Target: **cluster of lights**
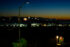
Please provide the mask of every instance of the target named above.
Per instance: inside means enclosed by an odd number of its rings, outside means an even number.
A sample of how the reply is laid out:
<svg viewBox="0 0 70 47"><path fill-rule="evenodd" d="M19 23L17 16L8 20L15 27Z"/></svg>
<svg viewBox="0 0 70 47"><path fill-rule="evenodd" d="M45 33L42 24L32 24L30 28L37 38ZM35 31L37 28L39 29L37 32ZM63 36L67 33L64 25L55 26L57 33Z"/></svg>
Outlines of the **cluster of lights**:
<svg viewBox="0 0 70 47"><path fill-rule="evenodd" d="M38 23L33 23L32 22L31 27L39 27L41 25Z"/></svg>
<svg viewBox="0 0 70 47"><path fill-rule="evenodd" d="M63 36L57 36L59 35L56 36L57 44L56 42L57 46L59 46L63 45L64 41L64 40Z"/></svg>
<svg viewBox="0 0 70 47"><path fill-rule="evenodd" d="M54 23L50 23L46 26L55 26L55 24Z"/></svg>
<svg viewBox="0 0 70 47"><path fill-rule="evenodd" d="M42 26L46 27L48 25L44 24Z"/></svg>
<svg viewBox="0 0 70 47"><path fill-rule="evenodd" d="M27 25L25 24L20 24L20 27L27 27Z"/></svg>
<svg viewBox="0 0 70 47"><path fill-rule="evenodd" d="M37 17L33 18L34 17L28 17L28 19L30 19L39 20Z"/></svg>
<svg viewBox="0 0 70 47"><path fill-rule="evenodd" d="M55 26L63 27L67 26L67 24L59 24L49 23L47 24L43 23L45 24L39 23L31 23L31 27L40 27L40 26L44 27L48 27ZM16 27L27 27L29 25L25 24L19 24L15 23L13 24L1 24L0 26L6 26L9 27L7 26ZM27 18L22 19L25 21L26 21L29 19ZM70 26L70 24L68 24L69 28Z"/></svg>
<svg viewBox="0 0 70 47"><path fill-rule="evenodd" d="M55 25L61 27L64 25L60 24Z"/></svg>
<svg viewBox="0 0 70 47"><path fill-rule="evenodd" d="M48 24L47 26L52 26L52 24Z"/></svg>
<svg viewBox="0 0 70 47"><path fill-rule="evenodd" d="M10 26L11 27L27 27L27 24L7 24L6 27ZM5 25L0 25L0 26L4 26Z"/></svg>
<svg viewBox="0 0 70 47"><path fill-rule="evenodd" d="M66 24L59 24L56 26L63 27L68 25ZM69 27L70 25L70 24L68 24Z"/></svg>
<svg viewBox="0 0 70 47"><path fill-rule="evenodd" d="M42 24L41 26L47 27L46 26L50 27L53 26L57 26L62 27L67 26L67 24L59 24L50 23L46 24ZM68 24L69 27L70 25L70 24Z"/></svg>

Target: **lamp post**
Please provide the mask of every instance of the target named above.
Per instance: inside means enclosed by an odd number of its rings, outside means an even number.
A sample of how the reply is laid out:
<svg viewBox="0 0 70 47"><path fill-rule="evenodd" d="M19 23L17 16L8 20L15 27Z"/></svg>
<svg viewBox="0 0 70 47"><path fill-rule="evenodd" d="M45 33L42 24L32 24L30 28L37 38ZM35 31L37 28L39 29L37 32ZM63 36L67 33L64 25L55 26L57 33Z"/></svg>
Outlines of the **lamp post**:
<svg viewBox="0 0 70 47"><path fill-rule="evenodd" d="M18 29L19 32L19 44L20 42L20 38L21 34L20 27L20 21L21 11L22 7L26 4L30 4L30 2L29 1L25 1L24 3L23 1L23 5L22 3L20 7L19 5L19 14L18 18L19 28L18 26L19 30Z"/></svg>
<svg viewBox="0 0 70 47"><path fill-rule="evenodd" d="M18 19L19 27L19 42L20 40L20 18L21 14L20 16L21 8L20 6L19 9L19 15Z"/></svg>
<svg viewBox="0 0 70 47"><path fill-rule="evenodd" d="M20 39L21 34L20 27L20 22L21 10L23 6L23 5L31 3L28 1L27 3L27 0L24 2L22 2L24 3L20 5L18 9L19 10L18 17L18 26L19 24L18 28L19 38L18 37L19 40L18 41L20 42L16 43L12 43L13 45L13 47L23 47L21 46L27 47L26 43L27 45L26 40L24 39ZM24 41L26 42L22 42L24 43L22 46L21 42Z"/></svg>
<svg viewBox="0 0 70 47"><path fill-rule="evenodd" d="M56 46L59 42L59 36L57 34L56 39Z"/></svg>

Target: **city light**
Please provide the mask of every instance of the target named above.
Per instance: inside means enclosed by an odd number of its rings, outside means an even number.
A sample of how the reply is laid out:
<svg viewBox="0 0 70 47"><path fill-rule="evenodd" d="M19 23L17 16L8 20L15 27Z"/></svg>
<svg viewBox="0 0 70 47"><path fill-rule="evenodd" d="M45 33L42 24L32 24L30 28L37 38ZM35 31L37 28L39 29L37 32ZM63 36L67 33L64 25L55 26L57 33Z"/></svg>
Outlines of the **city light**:
<svg viewBox="0 0 70 47"><path fill-rule="evenodd" d="M27 24L20 24L20 25L19 24L11 24L10 26L12 27L13 26L13 27L27 27ZM8 25L9 26L9 25Z"/></svg>
<svg viewBox="0 0 70 47"><path fill-rule="evenodd" d="M42 26L46 27L48 25L44 24Z"/></svg>
<svg viewBox="0 0 70 47"><path fill-rule="evenodd" d="M23 18L24 22L25 21L29 20L27 18Z"/></svg>
<svg viewBox="0 0 70 47"><path fill-rule="evenodd" d="M0 41L1 45L0 46L5 47L70 47L70 0L0 0Z"/></svg>
<svg viewBox="0 0 70 47"><path fill-rule="evenodd" d="M20 24L20 27L27 27L27 25L25 24Z"/></svg>
<svg viewBox="0 0 70 47"><path fill-rule="evenodd" d="M13 23L13 27L16 27L15 23L14 25Z"/></svg>
<svg viewBox="0 0 70 47"><path fill-rule="evenodd" d="M23 27L25 25L21 24L20 23L20 27Z"/></svg>
<svg viewBox="0 0 70 47"><path fill-rule="evenodd" d="M60 24L58 26L62 27L64 25Z"/></svg>
<svg viewBox="0 0 70 47"><path fill-rule="evenodd" d="M39 27L40 24L38 23L33 23L32 22L31 27Z"/></svg>
<svg viewBox="0 0 70 47"><path fill-rule="evenodd" d="M60 36L56 36L56 39L60 38L58 37Z"/></svg>
<svg viewBox="0 0 70 47"><path fill-rule="evenodd" d="M47 26L52 26L52 24L48 24Z"/></svg>

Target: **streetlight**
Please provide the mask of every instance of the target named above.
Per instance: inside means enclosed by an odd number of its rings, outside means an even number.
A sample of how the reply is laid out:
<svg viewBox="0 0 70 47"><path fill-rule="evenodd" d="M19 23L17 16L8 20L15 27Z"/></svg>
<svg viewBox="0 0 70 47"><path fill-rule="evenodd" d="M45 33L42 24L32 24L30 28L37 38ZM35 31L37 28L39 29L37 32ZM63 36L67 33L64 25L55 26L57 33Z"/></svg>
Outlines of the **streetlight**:
<svg viewBox="0 0 70 47"><path fill-rule="evenodd" d="M59 42L59 36L57 34L56 39L56 46Z"/></svg>
<svg viewBox="0 0 70 47"><path fill-rule="evenodd" d="M56 39L60 38L58 37L60 36L56 36Z"/></svg>
<svg viewBox="0 0 70 47"><path fill-rule="evenodd" d="M18 27L19 37L19 41L18 39L19 43L13 43L14 47L17 46L17 47L21 47L22 45L21 44L20 33L21 33L20 30L20 20L21 12L21 8L26 4L30 4L30 2L26 0L24 0L26 1L22 3L24 4L22 4L17 8L19 8L18 19ZM27 20L26 18L25 20ZM26 45L24 46L26 47Z"/></svg>
<svg viewBox="0 0 70 47"><path fill-rule="evenodd" d="M26 4L30 4L30 2L26 0L27 1L23 2L24 3L20 5L19 8L19 14L18 18L19 28L19 42L20 40L20 32L21 34L20 29L20 20L21 12L21 8Z"/></svg>

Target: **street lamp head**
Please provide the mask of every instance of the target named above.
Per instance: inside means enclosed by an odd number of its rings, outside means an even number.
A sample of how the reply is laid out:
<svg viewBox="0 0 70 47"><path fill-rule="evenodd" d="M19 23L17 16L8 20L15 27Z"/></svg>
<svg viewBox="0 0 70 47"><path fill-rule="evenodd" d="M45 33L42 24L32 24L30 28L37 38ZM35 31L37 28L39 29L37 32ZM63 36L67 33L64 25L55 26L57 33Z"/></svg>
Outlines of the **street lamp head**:
<svg viewBox="0 0 70 47"><path fill-rule="evenodd" d="M26 2L26 4L30 4L30 2Z"/></svg>
<svg viewBox="0 0 70 47"><path fill-rule="evenodd" d="M30 4L30 1L24 1L20 6L21 9L22 7L23 6L27 4Z"/></svg>

